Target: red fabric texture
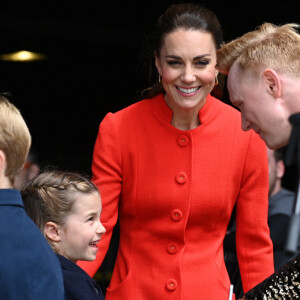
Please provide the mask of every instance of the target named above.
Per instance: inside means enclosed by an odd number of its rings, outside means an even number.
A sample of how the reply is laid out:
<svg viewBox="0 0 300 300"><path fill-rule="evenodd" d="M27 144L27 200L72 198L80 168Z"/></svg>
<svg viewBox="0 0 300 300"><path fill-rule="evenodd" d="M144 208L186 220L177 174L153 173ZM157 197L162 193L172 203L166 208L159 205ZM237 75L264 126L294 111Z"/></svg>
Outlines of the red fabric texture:
<svg viewBox="0 0 300 300"><path fill-rule="evenodd" d="M80 266L91 275L97 271L107 251L113 228L119 215L120 229L120 246L111 282L106 293L106 300L123 299L170 299L175 300L228 299L230 283L223 258L223 241L233 207L237 201L237 231L236 244L243 286L245 292L273 273L273 252L267 223L268 195L268 170L266 146L253 130L244 133L241 129L241 117L238 111L209 95L204 106L199 112L201 126L184 132L171 125L172 112L165 102L162 94L152 99L143 100L116 113L108 113L101 123L95 145L92 168L94 181L99 188L102 197L103 207L101 220L107 231L98 246L99 251L95 262L79 262Z"/></svg>

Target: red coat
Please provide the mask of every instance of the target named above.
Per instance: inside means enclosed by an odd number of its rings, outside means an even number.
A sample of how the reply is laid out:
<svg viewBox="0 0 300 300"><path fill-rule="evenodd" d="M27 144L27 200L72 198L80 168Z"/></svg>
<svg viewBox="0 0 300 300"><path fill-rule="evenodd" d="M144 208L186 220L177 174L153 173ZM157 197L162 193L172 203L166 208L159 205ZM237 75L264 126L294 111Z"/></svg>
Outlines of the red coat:
<svg viewBox="0 0 300 300"><path fill-rule="evenodd" d="M106 299L132 299L136 300L153 299L163 300L168 299L177 300L228 299L230 282L224 262L223 251L223 241L234 204L237 200L237 249L244 290L246 291L273 273L273 252L267 224L268 194L268 171L266 147L262 140L253 131L245 132L241 131L241 117L238 111L209 95L205 104L199 113L201 125L193 130L183 131L171 126L172 112L165 103L163 95L139 102L113 114L109 113L101 123L94 151L93 164L93 180L99 187L103 203L102 222L107 231L99 245L100 250L95 261L91 263L79 263L91 276L96 272L102 261L108 248L111 234L119 213L120 231L120 246L111 282L106 294Z"/></svg>

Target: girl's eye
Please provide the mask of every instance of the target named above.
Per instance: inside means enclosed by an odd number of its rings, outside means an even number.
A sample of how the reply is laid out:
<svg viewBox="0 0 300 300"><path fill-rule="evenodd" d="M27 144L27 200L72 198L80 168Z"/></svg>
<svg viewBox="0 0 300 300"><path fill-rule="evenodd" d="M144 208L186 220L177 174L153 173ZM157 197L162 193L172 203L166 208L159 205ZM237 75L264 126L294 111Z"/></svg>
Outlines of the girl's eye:
<svg viewBox="0 0 300 300"><path fill-rule="evenodd" d="M91 217L87 220L89 221L93 221L94 219L94 217Z"/></svg>

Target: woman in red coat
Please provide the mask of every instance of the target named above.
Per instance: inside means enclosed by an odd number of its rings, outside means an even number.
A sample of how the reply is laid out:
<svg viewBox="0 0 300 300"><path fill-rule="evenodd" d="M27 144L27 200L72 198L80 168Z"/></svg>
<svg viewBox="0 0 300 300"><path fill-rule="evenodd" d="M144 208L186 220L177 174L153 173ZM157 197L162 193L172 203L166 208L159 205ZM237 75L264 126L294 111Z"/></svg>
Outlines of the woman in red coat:
<svg viewBox="0 0 300 300"><path fill-rule="evenodd" d="M240 113L230 106L223 103L210 95L218 74L216 70L216 50L222 42L222 34L218 20L212 12L198 5L179 4L170 7L158 20L154 45L155 61L161 83L160 91L151 91L154 96L132 105L116 113L108 113L100 125L93 158L93 179L100 189L103 201L103 209L101 220L107 231L100 243L97 259L94 263L80 264L91 276L97 271L107 251L113 228L119 217L120 229L119 249L110 285L106 293L106 299L158 299L187 300L228 299L230 284L223 257L223 241L233 207L237 205L237 250L244 290L248 290L273 272L272 245L267 224L268 173L266 147L254 131L245 132L241 130Z"/></svg>

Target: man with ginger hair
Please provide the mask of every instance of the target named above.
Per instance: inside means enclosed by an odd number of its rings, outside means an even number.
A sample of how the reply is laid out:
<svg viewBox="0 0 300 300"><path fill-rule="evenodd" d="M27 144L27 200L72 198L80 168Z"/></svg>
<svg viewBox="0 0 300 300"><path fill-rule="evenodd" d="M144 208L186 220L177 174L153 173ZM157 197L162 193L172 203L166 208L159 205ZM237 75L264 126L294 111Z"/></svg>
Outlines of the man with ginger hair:
<svg viewBox="0 0 300 300"><path fill-rule="evenodd" d="M218 58L217 69L222 73L228 75L227 85L230 98L232 104L240 109L242 117L242 126L243 130L248 130L252 129L259 134L261 138L265 141L268 147L272 149L277 149L287 145L291 134L292 125L289 121L289 117L293 114L300 112L300 36L297 31L300 25L294 24L287 24L279 26L269 23L265 23L256 30L247 33L241 37L223 45L217 52Z"/></svg>
<svg viewBox="0 0 300 300"><path fill-rule="evenodd" d="M4 96L0 95L0 237L1 241L0 252L0 299L64 299L64 294L62 274L59 262L43 235L25 212L21 196L19 191L13 188L14 182L17 175L24 166L31 142L31 137L28 129L18 109L5 98Z"/></svg>
<svg viewBox="0 0 300 300"><path fill-rule="evenodd" d="M291 117L297 122L296 126L300 126L298 117L300 112L300 36L297 30L300 26L296 24L287 24L279 26L269 23L264 23L259 28L223 45L217 52L218 57L217 68L221 73L228 75L227 84L230 99L233 105L239 108L241 112L243 131L253 129L266 143L269 148L277 149L287 145L291 137L292 127ZM300 297L300 254L264 281L245 294L244 299L292 299Z"/></svg>

